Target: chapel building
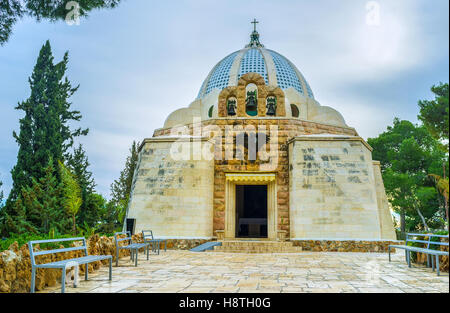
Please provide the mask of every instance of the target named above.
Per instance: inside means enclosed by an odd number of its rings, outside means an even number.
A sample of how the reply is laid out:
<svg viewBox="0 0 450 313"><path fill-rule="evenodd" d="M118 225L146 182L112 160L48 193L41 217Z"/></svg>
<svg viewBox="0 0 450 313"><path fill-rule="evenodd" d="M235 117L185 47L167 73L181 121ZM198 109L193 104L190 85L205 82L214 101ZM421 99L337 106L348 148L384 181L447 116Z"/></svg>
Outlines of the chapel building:
<svg viewBox="0 0 450 313"><path fill-rule="evenodd" d="M188 107L177 110L169 115L162 128L155 130L153 137L146 139L141 143L126 220L132 224L135 232L151 229L156 236L169 239L202 240L220 239L231 240L249 239L272 240L345 240L388 241L396 238L391 215L382 179L379 162L372 160L372 149L344 119L339 112L318 102L309 84L295 65L279 53L264 47L255 28L250 37L250 43L242 49L228 55L213 68L203 83L197 97Z"/></svg>

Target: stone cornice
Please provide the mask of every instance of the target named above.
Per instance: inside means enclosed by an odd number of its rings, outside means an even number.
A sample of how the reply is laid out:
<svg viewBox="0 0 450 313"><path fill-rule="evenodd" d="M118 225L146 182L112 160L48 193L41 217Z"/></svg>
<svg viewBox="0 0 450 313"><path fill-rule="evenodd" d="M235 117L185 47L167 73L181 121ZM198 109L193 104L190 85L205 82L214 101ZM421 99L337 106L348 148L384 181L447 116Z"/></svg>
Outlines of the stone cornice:
<svg viewBox="0 0 450 313"><path fill-rule="evenodd" d="M185 142L204 141L208 141L212 142L208 137L190 136L157 136L159 137L146 138L144 139L138 148L138 152L140 152L143 147L146 143L159 142Z"/></svg>
<svg viewBox="0 0 450 313"><path fill-rule="evenodd" d="M209 125L214 124L215 120L219 121L228 120L265 120L263 121L271 120L275 120L280 121L284 120L297 121L304 123L309 123L317 125L321 125L329 127L333 127L352 131L357 134L356 128L351 127L324 123L308 120L298 118L286 117L260 117L256 118L244 117L218 117L200 121L202 125L207 123ZM170 129L175 128L186 126L188 127L193 125L193 123L189 123L182 125L178 125L174 127L164 128L159 128L154 130L154 133Z"/></svg>
<svg viewBox="0 0 450 313"><path fill-rule="evenodd" d="M328 134L323 136L313 136L309 135L297 136L292 138L288 140L286 144L288 145L296 141L357 141L361 142L371 153L374 149L362 138L358 136L351 136L339 135L333 136L332 134Z"/></svg>

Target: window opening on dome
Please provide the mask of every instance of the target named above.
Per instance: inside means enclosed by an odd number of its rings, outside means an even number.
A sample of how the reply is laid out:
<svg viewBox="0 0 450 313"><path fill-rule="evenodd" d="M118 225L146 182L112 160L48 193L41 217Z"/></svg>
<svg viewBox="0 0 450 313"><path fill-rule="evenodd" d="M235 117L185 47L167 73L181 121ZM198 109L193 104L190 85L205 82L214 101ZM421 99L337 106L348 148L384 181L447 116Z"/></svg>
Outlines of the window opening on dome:
<svg viewBox="0 0 450 313"><path fill-rule="evenodd" d="M299 117L299 113L300 113L298 108L295 104L291 104L291 107L292 117L296 117L297 119Z"/></svg>

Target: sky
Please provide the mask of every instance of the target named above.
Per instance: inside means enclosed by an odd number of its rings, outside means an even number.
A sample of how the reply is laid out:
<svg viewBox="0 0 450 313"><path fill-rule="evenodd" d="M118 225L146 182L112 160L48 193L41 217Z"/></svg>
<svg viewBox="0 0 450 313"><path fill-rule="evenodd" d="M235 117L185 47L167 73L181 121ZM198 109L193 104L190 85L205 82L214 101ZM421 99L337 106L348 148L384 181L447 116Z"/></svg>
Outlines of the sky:
<svg viewBox="0 0 450 313"><path fill-rule="evenodd" d="M13 130L19 131L19 119L24 115L15 109L18 102L26 100L30 94L28 82L40 49L46 40L50 40L55 60L60 62L65 51L69 51L68 80L81 88L71 97L72 109L81 111L83 119L72 127L90 128L89 135L78 139L84 146L90 161L98 192L109 198L111 184L123 168L133 140L139 141L152 136L155 129L162 127L167 116L175 110L187 106L195 99L203 81L211 70L223 57L247 45L253 26L250 22L255 18L261 23L257 25L263 45L285 56L297 66L311 86L316 98L322 105L331 106L343 115L348 125L355 128L363 139L375 137L387 129L395 117L417 122L418 99L432 99L431 85L449 81L449 0L381 0L377 1L355 0L221 0L181 0L175 1L123 0L116 9L93 11L87 19L82 18L79 25L69 25L63 21L53 23L24 18L15 25L9 42L0 47L0 179L3 183L3 191L8 194L12 184L10 172L16 161L18 146L12 136Z"/></svg>

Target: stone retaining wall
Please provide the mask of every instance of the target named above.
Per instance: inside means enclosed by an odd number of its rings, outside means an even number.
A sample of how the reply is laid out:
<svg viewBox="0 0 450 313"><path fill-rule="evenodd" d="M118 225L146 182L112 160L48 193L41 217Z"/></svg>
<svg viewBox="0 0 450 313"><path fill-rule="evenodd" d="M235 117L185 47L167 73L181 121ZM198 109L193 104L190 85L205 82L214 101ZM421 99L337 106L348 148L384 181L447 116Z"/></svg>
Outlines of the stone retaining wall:
<svg viewBox="0 0 450 313"><path fill-rule="evenodd" d="M302 247L302 251L325 252L369 252L388 253L388 246L392 244L403 244L397 241L358 241L346 240L342 241L326 240L292 240L294 246ZM395 252L395 249L391 249L392 252Z"/></svg>

